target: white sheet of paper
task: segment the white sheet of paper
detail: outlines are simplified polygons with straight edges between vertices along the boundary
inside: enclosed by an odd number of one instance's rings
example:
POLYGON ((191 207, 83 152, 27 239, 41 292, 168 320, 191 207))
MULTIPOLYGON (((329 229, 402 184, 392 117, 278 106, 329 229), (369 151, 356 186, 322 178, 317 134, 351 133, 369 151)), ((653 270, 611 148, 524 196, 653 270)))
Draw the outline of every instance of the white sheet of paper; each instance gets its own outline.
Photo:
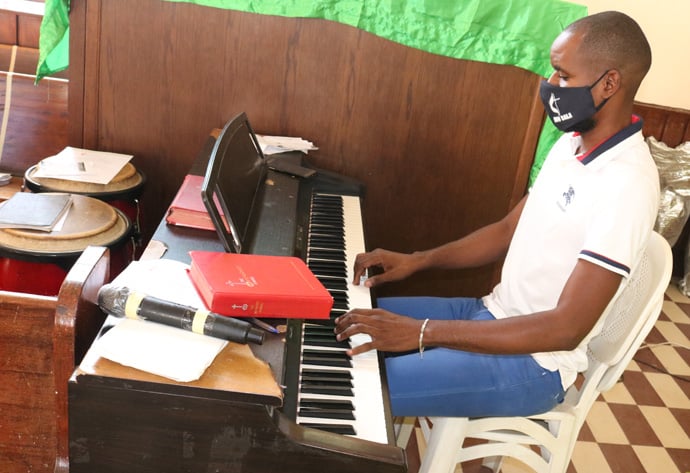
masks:
MULTIPOLYGON (((193 381, 199 378, 227 343, 227 341, 186 331, 182 329, 145 321, 130 319, 123 319, 98 339, 94 346, 100 356, 115 362, 181 382, 193 381)), ((148 295, 197 308, 205 307, 187 273, 188 265, 174 260, 148 260, 133 262, 113 280, 112 285, 123 286, 143 292, 148 295)))
POLYGON ((298 137, 275 136, 265 135, 256 135, 258 141, 264 155, 268 155, 282 153, 290 151, 299 151, 306 153, 310 150, 317 150, 318 148, 311 142, 298 137))
POLYGON ((41 160, 32 177, 54 178, 107 185, 134 156, 124 154, 67 147, 58 154, 41 160))
POLYGON ((162 299, 197 308, 207 308, 195 288, 188 274, 189 265, 178 261, 166 259, 147 259, 132 262, 110 283, 114 286, 123 286, 143 292, 148 295, 162 299))

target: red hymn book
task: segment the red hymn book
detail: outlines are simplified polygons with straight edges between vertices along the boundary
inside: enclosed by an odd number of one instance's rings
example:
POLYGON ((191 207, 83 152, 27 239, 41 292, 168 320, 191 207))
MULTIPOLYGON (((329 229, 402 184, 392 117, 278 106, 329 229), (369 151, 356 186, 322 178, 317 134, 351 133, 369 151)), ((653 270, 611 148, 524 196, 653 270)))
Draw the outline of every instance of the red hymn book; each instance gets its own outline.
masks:
POLYGON ((187 174, 169 208, 166 217, 166 223, 175 225, 215 231, 215 228, 201 197, 201 188, 203 183, 204 177, 202 176, 187 174))
POLYGON ((319 319, 328 319, 333 303, 333 298, 302 260, 296 257, 197 251, 190 251, 191 263, 189 273, 191 280, 207 306, 210 310, 219 314, 237 317, 261 317, 319 319))

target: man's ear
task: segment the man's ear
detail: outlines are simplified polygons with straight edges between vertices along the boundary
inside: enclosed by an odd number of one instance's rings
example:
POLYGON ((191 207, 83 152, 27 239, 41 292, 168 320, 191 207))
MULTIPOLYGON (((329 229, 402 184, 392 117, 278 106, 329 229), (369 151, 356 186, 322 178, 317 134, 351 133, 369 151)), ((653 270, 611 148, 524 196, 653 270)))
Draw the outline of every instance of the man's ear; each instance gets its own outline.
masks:
POLYGON ((615 94, 619 90, 621 86, 621 76, 619 71, 615 69, 610 69, 606 74, 602 80, 603 90, 603 94, 604 98, 608 98, 615 94))

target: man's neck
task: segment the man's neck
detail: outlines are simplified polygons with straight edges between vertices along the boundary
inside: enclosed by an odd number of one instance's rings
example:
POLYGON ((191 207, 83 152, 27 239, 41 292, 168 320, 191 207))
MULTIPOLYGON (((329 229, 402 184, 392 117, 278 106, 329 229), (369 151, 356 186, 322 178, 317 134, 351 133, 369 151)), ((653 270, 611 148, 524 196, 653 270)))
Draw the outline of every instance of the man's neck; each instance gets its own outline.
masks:
POLYGON ((621 118, 617 120, 603 120, 596 125, 593 129, 581 134, 581 141, 579 153, 585 153, 604 142, 612 136, 629 125, 631 122, 631 115, 628 115, 627 119, 621 118))

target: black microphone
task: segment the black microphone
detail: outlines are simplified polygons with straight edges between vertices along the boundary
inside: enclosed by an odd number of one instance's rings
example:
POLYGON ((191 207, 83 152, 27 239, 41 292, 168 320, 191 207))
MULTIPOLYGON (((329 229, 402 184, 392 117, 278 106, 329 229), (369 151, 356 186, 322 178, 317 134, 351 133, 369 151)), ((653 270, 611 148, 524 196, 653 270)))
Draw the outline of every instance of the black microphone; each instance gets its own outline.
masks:
POLYGON ((249 342, 262 345, 264 338, 264 332, 254 327, 248 322, 220 315, 204 309, 198 309, 173 302, 146 295, 128 288, 108 284, 101 287, 98 293, 98 305, 105 313, 118 317, 124 317, 150 321, 222 339, 245 344, 249 342))

